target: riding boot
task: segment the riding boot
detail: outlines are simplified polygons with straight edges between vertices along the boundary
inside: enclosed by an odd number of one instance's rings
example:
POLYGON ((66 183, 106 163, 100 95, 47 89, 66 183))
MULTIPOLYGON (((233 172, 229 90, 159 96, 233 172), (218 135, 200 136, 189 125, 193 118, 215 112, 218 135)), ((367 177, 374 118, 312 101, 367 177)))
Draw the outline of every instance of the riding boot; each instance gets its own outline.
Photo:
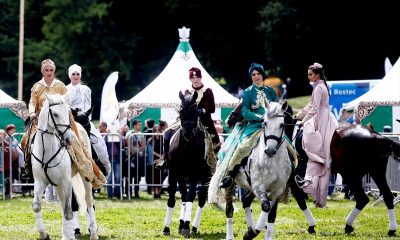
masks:
POLYGON ((220 188, 227 188, 231 186, 232 186, 235 177, 239 170, 241 166, 241 164, 239 164, 234 166, 233 170, 229 171, 229 172, 221 181, 219 185, 220 188))
POLYGON ((26 151, 25 154, 25 161, 24 172, 22 172, 20 177, 23 179, 33 179, 32 168, 31 157, 31 153, 28 151, 26 151))

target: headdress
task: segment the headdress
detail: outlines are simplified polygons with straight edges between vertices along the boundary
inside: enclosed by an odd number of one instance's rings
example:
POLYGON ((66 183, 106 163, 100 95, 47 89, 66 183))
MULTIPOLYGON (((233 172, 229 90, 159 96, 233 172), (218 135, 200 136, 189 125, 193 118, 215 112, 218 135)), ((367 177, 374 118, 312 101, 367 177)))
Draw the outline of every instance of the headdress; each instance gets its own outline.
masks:
POLYGON ((5 127, 7 128, 5 129, 7 132, 11 130, 12 129, 16 129, 15 125, 13 124, 9 124, 5 127))
POLYGON ((249 71, 248 73, 250 78, 251 78, 252 73, 255 69, 256 70, 262 74, 263 78, 266 78, 266 73, 265 75, 264 67, 260 64, 256 63, 252 63, 250 66, 249 71))
POLYGON ((41 66, 41 72, 43 72, 45 68, 45 67, 49 66, 53 67, 54 71, 56 68, 55 63, 50 59, 46 59, 42 61, 41 66))
POLYGON ((78 65, 76 64, 74 64, 70 66, 68 70, 68 74, 71 79, 73 73, 76 72, 77 72, 81 75, 82 68, 78 65))
POLYGON ((197 78, 202 78, 201 71, 201 70, 195 67, 192 67, 189 71, 189 78, 191 78, 195 76, 199 77, 197 78))
POLYGON ((316 68, 322 69, 324 67, 319 63, 315 62, 312 66, 316 68))

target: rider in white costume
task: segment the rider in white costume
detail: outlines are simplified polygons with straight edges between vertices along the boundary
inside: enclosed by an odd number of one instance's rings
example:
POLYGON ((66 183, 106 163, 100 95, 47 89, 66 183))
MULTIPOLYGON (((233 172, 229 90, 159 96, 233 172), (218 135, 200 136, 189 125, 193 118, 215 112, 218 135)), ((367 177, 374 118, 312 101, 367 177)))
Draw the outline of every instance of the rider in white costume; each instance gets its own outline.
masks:
MULTIPOLYGON (((88 86, 81 84, 81 74, 82 70, 80 66, 76 64, 72 64, 68 69, 68 73, 71 83, 66 86, 69 99, 70 103, 72 109, 80 109, 86 113, 91 107, 91 90, 88 86)), ((104 173, 105 177, 107 178, 111 171, 111 167, 107 151, 106 143, 100 133, 94 125, 90 121, 91 126, 90 131, 90 137, 93 148, 100 160, 103 164, 105 168, 107 173, 104 173)), ((74 229, 79 229, 79 220, 77 212, 73 212, 74 229)), ((91 120, 91 114, 88 118, 91 120)))
MULTIPOLYGON (((72 64, 68 70, 68 74, 72 82, 66 86, 68 95, 72 109, 76 109, 78 108, 85 112, 91 108, 91 90, 88 86, 81 84, 81 74, 82 70, 80 66, 76 64, 72 64)), ((90 121, 91 127, 90 133, 90 138, 94 149, 100 160, 105 166, 108 175, 110 173, 111 169, 106 145, 104 140, 100 133, 94 125, 90 121)), ((91 115, 89 118, 91 119, 91 115)))

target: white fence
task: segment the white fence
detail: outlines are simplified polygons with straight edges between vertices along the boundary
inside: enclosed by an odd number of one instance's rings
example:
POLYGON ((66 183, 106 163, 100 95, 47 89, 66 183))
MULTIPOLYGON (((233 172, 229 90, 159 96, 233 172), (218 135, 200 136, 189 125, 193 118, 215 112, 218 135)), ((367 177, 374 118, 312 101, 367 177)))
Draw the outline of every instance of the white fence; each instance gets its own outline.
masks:
MULTIPOLYGON (((129 199, 135 195, 135 188, 137 193, 148 190, 153 191, 152 187, 166 187, 167 183, 168 171, 156 169, 153 162, 160 157, 153 152, 163 155, 163 137, 162 133, 133 133, 127 138, 118 134, 111 134, 104 134, 108 148, 112 170, 109 177, 109 181, 105 186, 106 190, 118 193, 117 198, 122 199, 125 195, 129 199), (137 139, 143 139, 144 141, 137 141, 137 139), (145 144, 141 145, 140 142, 145 144)), ((21 168, 15 169, 16 163, 13 164, 13 151, 10 151, 11 154, 6 154, 10 148, 6 142, 8 138, 4 139, 0 135, 0 184, 2 199, 11 194, 28 194, 33 187, 34 182, 20 179, 21 168)), ((389 186, 393 192, 400 192, 400 168, 399 163, 389 158, 387 169, 387 178, 389 186)), ((364 178, 364 188, 367 190, 377 191, 375 183, 366 175, 364 178)), ((400 135, 388 135, 393 141, 400 141, 400 135)), ((21 137, 21 132, 14 135, 21 137)))

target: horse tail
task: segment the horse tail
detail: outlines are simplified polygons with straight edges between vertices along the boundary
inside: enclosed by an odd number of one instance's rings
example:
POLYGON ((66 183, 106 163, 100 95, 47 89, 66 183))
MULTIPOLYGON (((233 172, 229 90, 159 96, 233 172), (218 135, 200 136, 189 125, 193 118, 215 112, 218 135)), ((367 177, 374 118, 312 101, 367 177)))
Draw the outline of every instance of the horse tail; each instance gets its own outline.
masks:
POLYGON ((80 173, 76 174, 72 178, 72 185, 73 191, 76 197, 77 201, 79 205, 81 214, 83 214, 86 212, 87 206, 85 196, 86 192, 84 187, 83 178, 82 180, 80 173))

